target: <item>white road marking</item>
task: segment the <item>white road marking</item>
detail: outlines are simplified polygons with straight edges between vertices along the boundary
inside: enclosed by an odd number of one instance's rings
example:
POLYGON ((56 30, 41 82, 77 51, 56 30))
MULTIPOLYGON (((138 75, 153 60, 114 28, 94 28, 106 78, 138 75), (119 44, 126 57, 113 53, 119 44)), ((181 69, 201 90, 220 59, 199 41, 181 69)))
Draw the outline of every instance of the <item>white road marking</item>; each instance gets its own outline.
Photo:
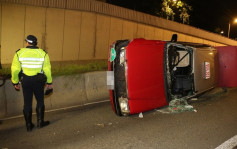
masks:
MULTIPOLYGON (((45 113, 57 111, 61 110, 65 110, 79 107, 83 107, 83 106, 96 104, 101 103, 108 102, 111 100, 102 100, 104 101, 93 102, 82 104, 68 107, 55 109, 51 110, 49 110, 45 111, 45 113)), ((1 121, 13 119, 23 117, 23 115, 18 115, 20 116, 14 116, 1 119, 0 120, 1 121)), ((37 113, 32 113, 33 115, 37 113)))
POLYGON ((233 137, 226 141, 222 144, 215 149, 233 149, 237 147, 237 135, 233 137))

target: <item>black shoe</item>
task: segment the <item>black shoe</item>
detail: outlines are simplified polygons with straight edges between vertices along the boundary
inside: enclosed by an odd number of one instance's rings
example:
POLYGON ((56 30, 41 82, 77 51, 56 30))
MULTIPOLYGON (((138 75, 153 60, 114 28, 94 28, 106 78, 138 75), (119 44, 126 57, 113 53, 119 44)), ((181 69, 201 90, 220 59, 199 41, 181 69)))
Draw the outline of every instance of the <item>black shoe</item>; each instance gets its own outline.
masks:
POLYGON ((26 124, 27 132, 31 132, 34 127, 34 124, 32 123, 28 123, 30 124, 26 124))
POLYGON ((50 124, 50 122, 48 121, 44 121, 44 117, 45 107, 44 106, 40 108, 36 108, 37 118, 37 127, 40 128, 44 127, 50 124))
POLYGON ((32 111, 26 112, 23 110, 24 117, 25 119, 27 132, 31 132, 34 127, 34 124, 32 122, 32 111))
POLYGON ((37 127, 40 128, 44 127, 50 124, 50 122, 48 121, 37 121, 37 127))

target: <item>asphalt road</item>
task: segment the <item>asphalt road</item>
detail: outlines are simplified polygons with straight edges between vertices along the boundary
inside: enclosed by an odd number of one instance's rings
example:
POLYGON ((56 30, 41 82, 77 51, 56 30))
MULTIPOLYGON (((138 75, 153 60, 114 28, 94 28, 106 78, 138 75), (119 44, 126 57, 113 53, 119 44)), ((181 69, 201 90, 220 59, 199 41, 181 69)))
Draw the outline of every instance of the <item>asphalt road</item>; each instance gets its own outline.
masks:
MULTIPOLYGON (((23 117, 0 121, 0 149, 17 149, 19 148, 30 149, 113 149, 117 148, 124 149, 214 149, 225 141, 237 134, 237 87, 224 93, 219 91, 214 91, 199 97, 197 101, 193 101, 190 103, 198 112, 185 112, 173 114, 167 114, 159 112, 155 110, 149 112, 143 113, 143 118, 139 118, 137 114, 129 117, 118 117, 113 112, 109 102, 68 109, 46 113, 46 119, 51 121, 50 125, 41 129, 33 129, 31 133, 26 132, 25 123, 23 117)), ((35 114, 32 121, 36 121, 35 114)))

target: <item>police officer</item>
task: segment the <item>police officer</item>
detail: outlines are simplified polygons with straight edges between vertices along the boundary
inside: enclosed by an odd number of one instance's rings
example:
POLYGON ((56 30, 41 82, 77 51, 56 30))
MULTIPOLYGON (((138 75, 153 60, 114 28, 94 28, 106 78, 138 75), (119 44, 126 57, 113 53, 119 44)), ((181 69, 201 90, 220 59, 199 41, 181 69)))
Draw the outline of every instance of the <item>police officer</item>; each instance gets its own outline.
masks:
POLYGON ((25 118, 27 131, 31 131, 34 127, 34 125, 32 122, 32 104, 33 96, 34 94, 37 101, 36 109, 37 117, 37 127, 40 128, 49 125, 49 121, 44 121, 44 114, 45 110, 44 99, 44 91, 45 83, 48 90, 53 88, 52 84, 51 67, 50 60, 47 52, 37 47, 37 38, 33 35, 28 35, 25 40, 26 44, 26 48, 22 48, 16 51, 13 60, 11 67, 11 72, 12 76, 11 80, 16 90, 20 90, 20 79, 19 75, 22 74, 22 85, 24 100, 24 104, 23 113, 25 118))

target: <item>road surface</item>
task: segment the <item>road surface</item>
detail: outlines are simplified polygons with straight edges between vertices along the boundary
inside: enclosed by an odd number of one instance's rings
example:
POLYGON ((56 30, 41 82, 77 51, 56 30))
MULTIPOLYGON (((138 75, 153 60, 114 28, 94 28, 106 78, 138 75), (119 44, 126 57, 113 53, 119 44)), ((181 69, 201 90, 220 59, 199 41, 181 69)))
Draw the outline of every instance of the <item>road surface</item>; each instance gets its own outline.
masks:
MULTIPOLYGON (((198 101, 189 102, 198 112, 186 112, 171 114, 162 113, 156 110, 143 113, 143 118, 139 118, 137 114, 129 117, 118 117, 113 112, 109 102, 102 103, 85 106, 81 106, 73 108, 46 113, 45 119, 50 120, 51 124, 45 128, 39 129, 35 128, 32 132, 26 132, 25 124, 22 117, 5 120, 1 121, 0 128, 0 149, 15 149, 19 148, 30 149, 32 148, 37 149, 113 149, 117 148, 122 149, 214 149, 237 134, 237 88, 233 88, 225 93, 220 91, 214 92, 198 97, 198 101)), ((33 122, 35 123, 37 117, 33 114, 33 122)))

